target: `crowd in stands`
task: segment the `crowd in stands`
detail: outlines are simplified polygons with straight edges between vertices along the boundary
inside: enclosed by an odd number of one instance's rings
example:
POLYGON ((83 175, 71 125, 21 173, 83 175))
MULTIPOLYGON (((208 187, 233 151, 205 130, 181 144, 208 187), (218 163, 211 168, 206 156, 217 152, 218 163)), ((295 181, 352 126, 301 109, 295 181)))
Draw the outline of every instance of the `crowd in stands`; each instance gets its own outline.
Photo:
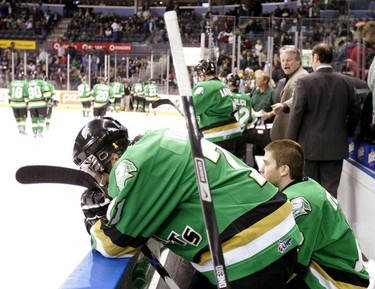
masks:
MULTIPOLYGON (((175 9, 178 13, 183 43, 188 44, 200 45, 200 37, 202 32, 212 32, 213 45, 218 49, 214 56, 217 63, 219 74, 226 75, 232 71, 232 42, 239 36, 241 37, 240 62, 235 64, 239 72, 251 67, 253 71, 264 68, 267 63, 267 37, 273 35, 273 49, 272 78, 276 83, 282 76, 278 52, 279 48, 284 45, 295 44, 295 36, 294 29, 305 20, 306 30, 303 36, 303 43, 300 48, 309 49, 315 44, 325 39, 333 45, 338 53, 339 48, 348 42, 352 41, 352 32, 356 29, 356 24, 373 18, 370 14, 364 19, 341 16, 336 19, 331 19, 322 25, 322 19, 313 17, 319 17, 319 10, 323 4, 321 0, 302 1, 302 5, 297 9, 290 8, 287 3, 277 6, 273 13, 258 13, 254 7, 259 1, 251 1, 248 6, 242 5, 223 15, 219 13, 197 15, 194 9, 180 9, 178 4, 175 0, 171 9, 175 9)), ((92 9, 86 8, 76 9, 72 14, 71 20, 66 31, 57 41, 80 42, 119 42, 123 43, 134 42, 156 44, 168 44, 168 38, 163 18, 152 14, 146 5, 140 12, 128 17, 116 15, 115 11, 104 13, 94 13, 92 9)), ((40 35, 44 39, 52 27, 61 19, 61 15, 40 9, 36 6, 28 6, 12 1, 0 3, 0 30, 4 31, 13 30, 21 31, 31 29, 33 35, 40 35)), ((77 86, 81 74, 87 74, 88 56, 91 55, 91 74, 96 77, 104 61, 105 51, 85 50, 73 53, 69 50, 71 71, 70 75, 71 81, 76 82, 73 87, 77 86)), ((57 87, 64 87, 67 75, 66 71, 67 51, 55 51, 49 54, 49 74, 57 83, 57 87)), ((27 71, 23 73, 23 56, 18 52, 16 62, 20 67, 18 71, 32 78, 34 74, 45 73, 46 65, 41 59, 39 51, 27 55, 27 71)), ((124 62, 124 57, 118 57, 119 75, 127 75, 124 62)), ((147 67, 147 57, 142 61, 143 57, 131 57, 130 66, 138 62, 143 62, 142 67, 147 67)), ((5 60, 9 62, 10 50, 5 49, 0 55, 1 61, 5 60)), ((340 1, 329 1, 330 7, 335 8, 340 7, 340 1)), ((131 76, 135 69, 127 68, 131 76)), ((116 4, 112 1, 104 5, 116 4)))
POLYGON ((51 13, 50 9, 42 10, 38 5, 28 6, 27 4, 16 1, 3 1, 0 5, 0 23, 1 39, 16 39, 45 40, 48 34, 60 20, 62 16, 57 13, 51 13))

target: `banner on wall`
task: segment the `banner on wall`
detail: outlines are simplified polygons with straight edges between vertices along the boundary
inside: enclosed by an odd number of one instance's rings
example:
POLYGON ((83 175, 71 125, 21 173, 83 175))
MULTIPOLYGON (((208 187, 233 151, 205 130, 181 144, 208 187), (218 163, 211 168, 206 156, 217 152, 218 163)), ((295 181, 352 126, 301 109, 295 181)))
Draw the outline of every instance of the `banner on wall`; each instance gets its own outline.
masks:
POLYGON ((5 49, 9 47, 13 41, 15 45, 15 49, 20 50, 35 50, 36 48, 36 43, 35 41, 17 40, 0 40, 0 49, 5 49))
POLYGON ((81 105, 80 97, 78 95, 78 91, 58 91, 56 92, 57 96, 59 93, 59 97, 60 105, 81 105))
POLYGON ((72 44, 73 44, 76 50, 79 51, 85 50, 89 50, 89 51, 94 49, 99 51, 104 49, 109 52, 123 52, 127 53, 132 52, 132 44, 128 43, 100 43, 74 42, 53 42, 52 45, 52 49, 54 50, 58 50, 62 45, 66 49, 72 44))

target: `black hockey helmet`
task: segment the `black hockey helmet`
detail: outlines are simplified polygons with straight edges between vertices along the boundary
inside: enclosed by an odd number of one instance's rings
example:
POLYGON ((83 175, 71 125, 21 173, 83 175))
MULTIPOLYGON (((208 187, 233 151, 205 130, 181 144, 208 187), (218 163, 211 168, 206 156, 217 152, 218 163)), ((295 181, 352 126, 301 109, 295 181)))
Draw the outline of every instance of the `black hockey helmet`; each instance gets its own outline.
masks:
POLYGON ((76 138, 73 150, 73 162, 80 167, 84 163, 96 172, 101 174, 104 172, 109 173, 112 167, 111 162, 112 154, 115 153, 120 157, 124 153, 128 146, 130 141, 128 137, 128 129, 125 127, 115 119, 108 117, 104 117, 95 119, 89 122, 81 129, 76 138))
POLYGON ((238 88, 240 84, 240 78, 238 74, 236 73, 232 73, 228 74, 226 78, 226 82, 229 87, 238 88))
POLYGON ((195 66, 194 70, 196 74, 200 77, 200 76, 211 75, 215 76, 216 74, 216 67, 213 61, 209 60, 202 60, 195 66))

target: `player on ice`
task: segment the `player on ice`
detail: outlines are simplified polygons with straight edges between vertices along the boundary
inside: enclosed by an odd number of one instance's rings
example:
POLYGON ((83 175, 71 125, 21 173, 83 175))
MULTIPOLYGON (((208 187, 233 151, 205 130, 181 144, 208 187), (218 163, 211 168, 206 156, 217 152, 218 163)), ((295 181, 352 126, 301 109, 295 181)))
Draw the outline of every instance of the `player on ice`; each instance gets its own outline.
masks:
POLYGON ((30 80, 28 84, 27 94, 28 108, 30 113, 32 124, 32 129, 34 138, 39 137, 43 138, 43 133, 45 126, 45 122, 47 115, 47 104, 51 97, 51 93, 49 88, 46 82, 42 78, 44 77, 39 76, 39 79, 30 80))
POLYGON ((28 85, 27 81, 22 79, 24 75, 20 75, 19 79, 12 80, 10 84, 8 92, 9 98, 9 103, 13 111, 13 115, 14 115, 19 133, 26 136, 26 128, 27 112, 28 114, 27 107, 27 91, 28 85))
MULTIPOLYGON (((213 262, 208 245, 205 223, 203 217, 189 140, 185 134, 163 129, 148 132, 136 142, 130 142, 126 128, 113 118, 99 118, 91 121, 81 129, 76 138, 73 153, 74 163, 102 180, 108 176, 108 196, 92 190, 85 190, 81 198, 86 227, 92 237, 92 247, 105 256, 114 258, 134 256, 151 237, 158 240, 176 254, 191 262, 194 268, 208 278, 215 288, 216 280, 213 271, 213 262)), ((284 288, 288 279, 292 274, 297 255, 297 247, 302 239, 293 217, 291 205, 286 196, 254 170, 246 165, 229 152, 206 140, 202 140, 210 186, 215 205, 215 210, 230 286, 237 289, 248 288, 262 289, 267 288, 284 288)))

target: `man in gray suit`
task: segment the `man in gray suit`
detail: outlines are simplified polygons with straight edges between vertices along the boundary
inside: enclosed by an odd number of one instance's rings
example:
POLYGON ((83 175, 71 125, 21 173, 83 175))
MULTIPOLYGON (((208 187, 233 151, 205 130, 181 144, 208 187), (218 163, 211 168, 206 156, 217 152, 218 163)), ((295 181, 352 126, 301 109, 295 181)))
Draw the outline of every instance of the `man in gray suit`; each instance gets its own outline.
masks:
POLYGON ((273 111, 268 116, 276 115, 273 122, 273 126, 270 132, 270 136, 272 140, 283 139, 287 138, 287 132, 289 116, 289 113, 297 80, 302 77, 308 75, 308 72, 302 67, 302 63, 300 51, 293 45, 285 45, 280 50, 280 55, 281 65, 286 77, 279 81, 275 91, 276 104, 272 105, 273 111))
POLYGON ((332 196, 337 197, 337 189, 339 185, 342 170, 343 160, 348 157, 348 136, 353 135, 360 118, 361 109, 358 97, 356 97, 354 81, 351 77, 334 71, 331 65, 333 58, 333 52, 332 47, 325 43, 321 43, 312 48, 312 65, 314 72, 298 80, 290 113, 288 132, 288 138, 297 141, 301 146, 305 154, 305 174, 319 182, 332 196))

